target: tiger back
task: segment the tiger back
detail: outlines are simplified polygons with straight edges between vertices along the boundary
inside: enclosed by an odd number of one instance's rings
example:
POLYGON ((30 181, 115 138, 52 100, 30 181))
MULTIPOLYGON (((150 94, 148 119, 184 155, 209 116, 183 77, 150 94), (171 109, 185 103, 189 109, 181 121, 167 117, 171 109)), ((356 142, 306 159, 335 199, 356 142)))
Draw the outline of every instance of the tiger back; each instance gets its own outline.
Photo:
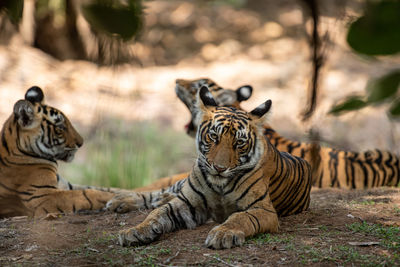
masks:
POLYGON ((44 104, 44 95, 42 90, 35 86, 26 91, 25 99, 19 101, 14 105, 13 112, 4 124, 1 131, 0 154, 0 218, 4 217, 25 215, 34 217, 43 216, 49 213, 65 213, 83 210, 98 210, 104 208, 105 203, 113 197, 113 193, 87 188, 83 186, 75 186, 60 177, 57 171, 57 160, 69 162, 73 159, 78 148, 82 146, 83 140, 66 116, 59 110, 44 104))
POLYGON ((194 228, 204 223, 210 218, 221 224, 213 228, 209 233, 205 242, 206 246, 218 249, 243 245, 246 237, 265 232, 276 232, 278 228, 278 215, 287 215, 299 213, 307 209, 310 201, 311 177, 310 166, 305 160, 292 156, 287 153, 281 153, 264 137, 262 127, 265 116, 271 106, 271 100, 267 101, 249 113, 234 108, 218 107, 207 87, 203 86, 199 92, 199 111, 194 119, 199 125, 196 137, 197 159, 188 179, 184 180, 183 184, 176 197, 164 205, 152 211, 144 221, 136 227, 120 232, 119 240, 121 245, 133 245, 150 243, 164 233, 184 228, 194 228))

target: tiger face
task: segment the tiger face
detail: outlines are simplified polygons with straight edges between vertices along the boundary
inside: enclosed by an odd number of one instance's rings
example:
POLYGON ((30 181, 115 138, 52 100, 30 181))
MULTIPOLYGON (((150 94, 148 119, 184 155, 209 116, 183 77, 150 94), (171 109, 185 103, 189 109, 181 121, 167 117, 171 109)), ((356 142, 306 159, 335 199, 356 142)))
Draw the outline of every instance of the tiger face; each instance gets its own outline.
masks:
POLYGON ((249 85, 242 86, 235 90, 228 89, 224 89, 218 85, 210 79, 206 78, 192 80, 176 79, 176 85, 175 90, 178 97, 187 107, 191 113, 191 119, 189 123, 185 126, 186 132, 193 137, 196 133, 198 126, 194 120, 198 112, 198 110, 195 105, 197 95, 199 90, 203 85, 207 86, 214 99, 218 106, 233 107, 239 110, 240 106, 240 102, 246 100, 250 98, 252 93, 252 87, 249 85))
POLYGON ((19 100, 14 106, 14 122, 17 134, 17 147, 21 152, 31 156, 52 160, 62 160, 68 162, 72 161, 78 148, 82 146, 83 142, 82 138, 65 115, 59 110, 44 104, 44 96, 42 91, 39 87, 33 86, 26 92, 24 100, 19 100))
POLYGON ((199 126, 197 133, 196 140, 197 147, 199 154, 198 160, 205 173, 209 174, 209 181, 219 186, 223 186, 241 173, 247 173, 253 169, 259 161, 264 152, 264 144, 259 140, 264 138, 261 133, 262 127, 262 121, 260 118, 269 111, 272 102, 269 100, 250 113, 245 112, 232 107, 219 107, 213 97, 211 93, 206 86, 202 86, 199 95, 201 101, 197 103, 199 112, 195 120, 199 126))

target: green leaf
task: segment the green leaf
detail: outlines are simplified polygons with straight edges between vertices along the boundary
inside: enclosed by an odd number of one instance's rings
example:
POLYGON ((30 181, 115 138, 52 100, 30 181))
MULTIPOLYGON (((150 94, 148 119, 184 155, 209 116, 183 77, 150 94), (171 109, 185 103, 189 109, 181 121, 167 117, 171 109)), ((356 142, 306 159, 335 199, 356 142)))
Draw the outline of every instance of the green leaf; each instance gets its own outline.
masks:
POLYGON ((400 99, 396 99, 393 103, 389 109, 389 114, 394 117, 396 117, 400 116, 400 99))
POLYGON ((5 10, 6 13, 10 19, 12 23, 17 24, 19 23, 22 17, 23 11, 24 1, 22 0, 3 0, 1 1, 0 2, 0 11, 5 10))
POLYGON ((333 106, 329 112, 331 114, 335 115, 339 115, 344 112, 353 110, 357 110, 367 106, 367 104, 363 99, 363 97, 359 96, 351 96, 347 98, 343 103, 333 106))
POLYGON ((400 81, 400 70, 396 70, 379 78, 371 82, 367 85, 366 89, 369 94, 367 100, 368 103, 374 103, 382 101, 389 97, 393 96, 397 91, 399 87, 400 81))
POLYGON ((103 1, 99 0, 97 2, 82 7, 83 15, 93 28, 112 36, 118 36, 126 41, 136 36, 142 28, 143 24, 143 10, 140 0, 130 0, 128 7, 117 3, 109 4, 103 1))
POLYGON ((348 44, 357 52, 368 55, 387 55, 394 54, 400 51, 400 1, 388 0, 382 1, 369 1, 366 7, 365 14, 350 25, 347 37, 348 44))

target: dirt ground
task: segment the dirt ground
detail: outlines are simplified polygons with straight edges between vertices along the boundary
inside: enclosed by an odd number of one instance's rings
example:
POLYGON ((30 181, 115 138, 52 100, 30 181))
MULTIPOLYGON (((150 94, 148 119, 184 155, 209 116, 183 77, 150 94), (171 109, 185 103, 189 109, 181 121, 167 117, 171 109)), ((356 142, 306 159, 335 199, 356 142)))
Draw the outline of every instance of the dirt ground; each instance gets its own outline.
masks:
POLYGON ((29 266, 33 265, 54 266, 96 266, 105 265, 124 266, 128 265, 141 266, 271 266, 283 265, 294 266, 301 265, 328 266, 400 266, 400 189, 382 188, 368 191, 348 191, 329 189, 313 190, 310 210, 299 215, 280 218, 280 230, 278 234, 262 234, 247 240, 244 246, 225 250, 212 250, 203 246, 208 232, 216 223, 210 222, 194 230, 183 230, 165 235, 158 241, 150 245, 135 247, 122 247, 118 245, 116 237, 119 230, 134 226, 143 220, 148 212, 140 211, 121 215, 112 213, 86 214, 62 216, 54 220, 19 218, 4 219, 0 221, 0 266, 29 266))

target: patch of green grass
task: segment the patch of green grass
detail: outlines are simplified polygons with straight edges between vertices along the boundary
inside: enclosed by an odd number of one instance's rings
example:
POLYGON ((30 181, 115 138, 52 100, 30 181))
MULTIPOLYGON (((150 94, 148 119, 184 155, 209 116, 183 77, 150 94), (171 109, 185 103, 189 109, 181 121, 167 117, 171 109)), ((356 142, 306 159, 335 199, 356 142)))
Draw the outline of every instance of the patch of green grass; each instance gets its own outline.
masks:
POLYGON ((400 215, 400 210, 399 206, 395 205, 393 208, 395 214, 396 214, 400 215))
POLYGON ((388 227, 378 224, 370 224, 365 221, 361 223, 355 223, 345 226, 349 229, 355 232, 360 232, 365 234, 374 236, 382 239, 381 244, 387 248, 398 249, 400 248, 400 228, 392 226, 388 227))
POLYGON ((275 235, 267 233, 264 233, 257 235, 249 239, 249 241, 253 241, 258 244, 288 244, 293 240, 293 236, 289 235, 275 235))
POLYGON ((305 246, 300 246, 296 248, 296 254, 300 256, 298 256, 298 260, 301 264, 305 265, 309 265, 310 263, 327 262, 335 262, 336 264, 340 263, 340 265, 345 264, 347 267, 347 264, 351 263, 351 265, 364 266, 391 266, 395 265, 398 260, 395 255, 393 256, 385 256, 373 254, 366 254, 361 252, 355 247, 344 245, 331 246, 329 249, 327 248, 312 246, 305 246))
POLYGON ((60 172, 66 179, 73 183, 107 187, 132 188, 139 187, 150 183, 159 178, 183 172, 191 171, 190 170, 195 158, 195 147, 194 140, 188 136, 183 132, 176 132, 168 128, 162 127, 152 123, 146 122, 133 122, 111 121, 102 125, 94 133, 91 138, 86 138, 84 146, 78 151, 76 159, 71 163, 62 165, 60 172))

